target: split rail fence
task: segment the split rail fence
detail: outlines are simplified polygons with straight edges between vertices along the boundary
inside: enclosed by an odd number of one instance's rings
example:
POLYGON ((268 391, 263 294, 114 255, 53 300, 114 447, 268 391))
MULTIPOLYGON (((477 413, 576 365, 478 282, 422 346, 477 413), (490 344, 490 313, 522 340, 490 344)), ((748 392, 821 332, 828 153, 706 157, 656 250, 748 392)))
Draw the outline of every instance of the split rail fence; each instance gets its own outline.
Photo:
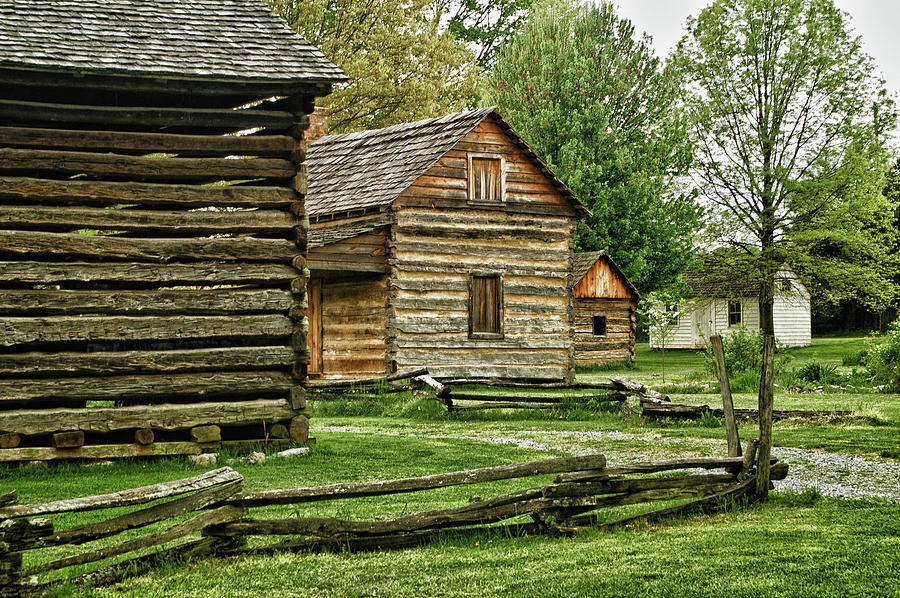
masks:
MULTIPOLYGON (((68 578, 74 584, 103 584, 152 567, 160 555, 227 555, 295 551, 396 549, 420 545, 447 529, 461 536, 483 531, 486 526, 498 526, 509 534, 570 534, 589 527, 608 527, 700 510, 713 511, 727 503, 752 494, 756 486, 755 471, 756 440, 750 440, 743 457, 686 459, 608 466, 604 455, 574 456, 395 480, 330 484, 324 486, 241 493, 243 477, 227 467, 192 478, 109 494, 34 505, 18 505, 15 492, 0 497, 0 533, 0 598, 27 596, 51 583, 36 577, 54 571, 155 548, 152 552, 68 578), (252 509, 282 505, 298 506, 318 502, 419 492, 461 485, 481 484, 556 473, 554 481, 452 508, 425 511, 368 521, 297 515, 280 519, 245 518, 252 509), (59 530, 47 516, 68 512, 129 507, 169 498, 173 499, 97 522, 59 530), (46 561, 23 563, 23 553, 49 547, 79 545, 100 540, 100 547, 46 561), (663 501, 687 501, 625 518, 611 519, 602 509, 663 501), (141 535, 130 533, 151 524, 169 521, 165 530, 141 535), (237 540, 256 536, 252 545, 237 540), (125 540, 108 540, 123 533, 125 540)), ((784 479, 787 467, 773 459, 772 479, 784 479)))

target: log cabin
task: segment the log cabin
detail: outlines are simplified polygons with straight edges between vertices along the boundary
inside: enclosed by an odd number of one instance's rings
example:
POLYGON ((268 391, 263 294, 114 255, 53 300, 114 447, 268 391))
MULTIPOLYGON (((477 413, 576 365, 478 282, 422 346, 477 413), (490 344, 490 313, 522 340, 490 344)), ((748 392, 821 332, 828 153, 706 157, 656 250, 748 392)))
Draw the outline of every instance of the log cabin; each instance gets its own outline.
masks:
POLYGON ((616 264, 604 251, 576 253, 573 261, 572 290, 574 301, 575 331, 575 362, 578 366, 634 361, 635 325, 635 310, 641 296, 616 264))
POLYGON ((309 413, 303 392, 306 364, 305 174, 298 144, 316 100, 346 77, 315 48, 293 32, 259 0, 82 0, 75 2, 0 0, 0 409, 0 461, 194 454, 279 438, 278 442, 306 439, 309 413))
POLYGON ((577 219, 589 213, 492 107, 375 130, 323 137, 310 145, 308 154, 309 184, 307 207, 310 221, 308 265, 310 270, 309 317, 310 374, 330 378, 358 378, 424 366, 436 377, 493 377, 511 379, 563 380, 572 378, 574 365, 573 307, 569 284, 573 254, 573 235, 577 219))

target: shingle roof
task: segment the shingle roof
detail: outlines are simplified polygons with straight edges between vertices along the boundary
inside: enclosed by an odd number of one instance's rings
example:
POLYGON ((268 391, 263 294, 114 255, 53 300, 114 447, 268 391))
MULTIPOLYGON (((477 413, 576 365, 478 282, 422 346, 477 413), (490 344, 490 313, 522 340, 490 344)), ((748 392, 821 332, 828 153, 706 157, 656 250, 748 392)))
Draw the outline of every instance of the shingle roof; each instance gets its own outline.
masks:
POLYGON ((598 260, 602 258, 606 259, 615 273, 622 279, 625 285, 638 301, 640 299, 640 295, 636 289, 617 265, 607 253, 602 251, 575 253, 573 259, 572 273, 570 285, 573 289, 579 283, 598 260))
POLYGON ((259 0, 0 0, 0 67, 107 74, 244 81, 248 80, 302 82, 344 80, 344 74, 317 49, 291 30, 259 0))
MULTIPOLYGON (((750 297, 758 297, 760 292, 760 274, 754 270, 753 264, 747 259, 734 256, 729 260, 713 254, 701 262, 698 268, 685 270, 681 275, 681 280, 685 285, 688 297, 736 299, 750 297)), ((783 267, 776 274, 776 294, 793 293, 799 292, 805 295, 806 289, 790 269, 783 267), (789 282, 790 288, 785 287, 789 282)))
POLYGON ((308 185, 306 208, 311 217, 379 207, 388 205, 484 119, 490 116, 496 120, 563 194, 571 200, 579 215, 589 213, 499 115, 491 107, 379 129, 324 137, 311 144, 307 155, 308 185))

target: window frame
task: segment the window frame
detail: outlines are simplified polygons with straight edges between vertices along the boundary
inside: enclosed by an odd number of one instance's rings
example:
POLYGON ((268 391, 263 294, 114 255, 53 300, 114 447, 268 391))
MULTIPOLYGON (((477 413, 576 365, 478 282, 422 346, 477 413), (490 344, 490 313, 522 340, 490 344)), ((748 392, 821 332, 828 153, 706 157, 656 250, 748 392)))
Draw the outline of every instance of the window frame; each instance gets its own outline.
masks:
POLYGON ((483 153, 467 153, 467 195, 468 203, 474 205, 492 206, 505 205, 506 199, 506 176, 505 159, 501 154, 483 153), (499 189, 500 197, 495 200, 476 199, 475 195, 474 176, 474 164, 475 160, 495 160, 499 162, 499 189))
POLYGON ((729 328, 741 326, 743 319, 743 306, 741 300, 727 300, 727 308, 728 324, 729 328), (734 309, 735 305, 737 309, 734 309))
POLYGON ((495 340, 504 338, 504 304, 503 281, 503 273, 476 271, 469 274, 468 287, 469 292, 468 303, 468 337, 472 339, 495 340), (475 330, 475 315, 476 283, 477 279, 493 279, 497 281, 496 298, 496 310, 497 331, 475 330))
POLYGON ((592 331, 592 336, 599 337, 603 337, 607 336, 608 330, 607 325, 608 323, 606 315, 591 315, 592 331), (602 331, 598 333, 598 323, 600 323, 602 331))

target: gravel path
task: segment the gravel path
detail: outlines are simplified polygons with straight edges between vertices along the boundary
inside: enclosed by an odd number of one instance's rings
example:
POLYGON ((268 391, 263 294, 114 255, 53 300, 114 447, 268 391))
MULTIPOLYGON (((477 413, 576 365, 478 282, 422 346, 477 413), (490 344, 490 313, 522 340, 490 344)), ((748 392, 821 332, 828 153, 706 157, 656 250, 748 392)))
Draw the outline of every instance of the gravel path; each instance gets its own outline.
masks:
MULTIPOLYGON (((427 438, 472 440, 497 444, 508 444, 535 450, 555 450, 574 455, 592 453, 602 451, 608 458, 610 465, 670 458, 685 453, 685 448, 690 447, 688 452, 696 453, 698 446, 710 454, 726 454, 725 440, 668 438, 653 433, 631 434, 613 431, 586 432, 582 431, 525 430, 517 431, 474 431, 464 434, 429 434, 410 431, 404 433, 345 426, 323 426, 315 428, 317 432, 339 432, 399 436, 415 436, 427 438), (618 441, 641 441, 648 447, 644 449, 615 447, 618 441)), ((879 498, 900 502, 900 462, 787 447, 775 447, 772 454, 790 465, 787 479, 775 482, 776 490, 801 490, 815 488, 824 496, 852 499, 879 498)))

